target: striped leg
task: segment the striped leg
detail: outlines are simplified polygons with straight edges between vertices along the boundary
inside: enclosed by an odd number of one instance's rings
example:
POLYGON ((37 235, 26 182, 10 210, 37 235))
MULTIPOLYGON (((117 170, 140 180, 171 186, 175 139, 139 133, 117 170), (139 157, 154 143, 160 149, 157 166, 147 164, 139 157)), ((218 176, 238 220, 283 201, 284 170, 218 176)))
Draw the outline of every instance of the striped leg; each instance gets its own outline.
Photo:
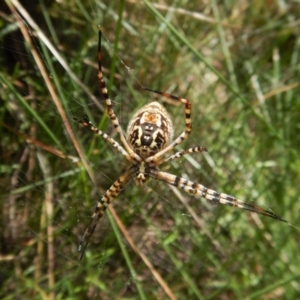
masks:
POLYGON ((103 132, 92 124, 90 120, 86 117, 85 117, 82 119, 72 118, 75 120, 91 130, 93 132, 98 135, 102 136, 106 141, 120 152, 130 161, 132 160, 132 158, 122 146, 116 141, 105 133, 103 132))
POLYGON ((182 98, 174 96, 173 95, 148 88, 142 88, 145 90, 150 91, 155 93, 180 102, 184 104, 185 106, 185 127, 186 125, 185 131, 181 133, 179 137, 174 140, 171 144, 159 152, 152 156, 146 159, 146 162, 152 163, 153 162, 157 162, 162 155, 171 150, 181 143, 182 142, 187 139, 190 134, 192 130, 191 121, 191 103, 189 100, 182 98))
POLYGON ((261 208, 261 207, 243 202, 237 199, 232 196, 209 189, 204 186, 183 178, 168 173, 155 170, 150 170, 149 176, 157 180, 160 180, 181 189, 190 194, 201 197, 218 204, 222 204, 236 207, 253 212, 279 220, 286 223, 288 222, 279 216, 273 213, 272 211, 261 208))
POLYGON ((93 214, 92 219, 83 236, 80 242, 78 249, 79 252, 82 252, 80 257, 80 261, 81 260, 84 254, 85 250, 94 231, 96 227, 98 222, 102 217, 111 201, 119 195, 123 188, 126 183, 131 179, 132 179, 133 175, 131 170, 128 170, 122 174, 113 184, 106 192, 96 206, 93 214))
POLYGON ((99 25, 99 30, 98 51, 98 73, 97 78, 98 76, 98 81, 101 92, 104 97, 106 104, 108 114, 111 121, 115 129, 118 134, 123 145, 131 158, 135 158, 136 161, 141 161, 140 157, 136 154, 134 152, 130 146, 129 145, 120 126, 119 121, 113 110, 112 102, 109 96, 105 81, 104 81, 102 69, 102 61, 101 44, 101 40, 102 32, 100 26, 99 25))
POLYGON ((203 147, 194 147, 192 148, 188 148, 190 149, 180 151, 166 158, 164 158, 160 160, 156 163, 156 166, 160 165, 171 160, 174 160, 179 158, 187 154, 202 152, 206 152, 208 151, 207 148, 203 147))

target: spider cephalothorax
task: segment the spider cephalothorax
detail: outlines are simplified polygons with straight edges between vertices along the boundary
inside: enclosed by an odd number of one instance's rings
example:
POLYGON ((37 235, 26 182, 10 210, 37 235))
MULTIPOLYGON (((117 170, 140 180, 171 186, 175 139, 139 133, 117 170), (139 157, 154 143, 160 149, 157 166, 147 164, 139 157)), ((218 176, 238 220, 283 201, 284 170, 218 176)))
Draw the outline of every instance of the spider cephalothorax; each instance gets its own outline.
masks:
POLYGON ((128 169, 122 174, 104 194, 96 206, 90 224, 87 228, 82 238, 79 249, 82 253, 81 258, 95 229, 98 222, 113 199, 118 196, 127 182, 134 178, 137 185, 143 184, 150 178, 175 186, 192 195, 204 198, 215 203, 223 204, 236 207, 247 210, 279 220, 283 222, 288 222, 271 211, 262 208, 258 206, 246 203, 239 200, 232 196, 212 190, 200 184, 172 174, 160 171, 159 166, 169 161, 177 159, 187 154, 206 151, 208 150, 203 147, 195 147, 180 151, 168 157, 163 156, 171 151, 179 144, 188 138, 192 130, 191 123, 191 114, 192 106, 190 100, 174 96, 170 94, 146 88, 143 89, 166 97, 182 103, 185 107, 185 130, 173 141, 173 127, 170 116, 162 105, 155 101, 146 105, 136 112, 129 123, 126 138, 121 128, 117 117, 114 112, 111 99, 109 97, 105 82, 103 78, 101 63, 101 31, 99 27, 98 58, 98 79, 101 92, 105 99, 108 115, 121 141, 121 144, 94 126, 87 118, 81 119, 73 118, 95 133, 101 136, 111 145, 115 148, 126 158, 130 165, 128 169))

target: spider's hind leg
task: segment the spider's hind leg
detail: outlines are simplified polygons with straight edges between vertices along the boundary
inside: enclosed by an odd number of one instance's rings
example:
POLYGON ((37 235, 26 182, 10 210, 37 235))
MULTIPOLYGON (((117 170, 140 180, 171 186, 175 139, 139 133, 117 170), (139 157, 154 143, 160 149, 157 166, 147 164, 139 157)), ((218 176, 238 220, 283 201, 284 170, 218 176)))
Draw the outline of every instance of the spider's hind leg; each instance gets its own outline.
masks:
POLYGON ((122 143, 122 144, 132 159, 134 159, 132 158, 138 159, 137 155, 135 155, 135 154, 129 145, 126 139, 117 117, 115 114, 113 107, 112 102, 109 96, 107 87, 103 77, 102 66, 102 58, 101 43, 102 33, 100 25, 99 28, 98 49, 97 59, 98 57, 98 82, 100 89, 101 92, 105 100, 108 115, 113 125, 115 130, 119 136, 122 143))

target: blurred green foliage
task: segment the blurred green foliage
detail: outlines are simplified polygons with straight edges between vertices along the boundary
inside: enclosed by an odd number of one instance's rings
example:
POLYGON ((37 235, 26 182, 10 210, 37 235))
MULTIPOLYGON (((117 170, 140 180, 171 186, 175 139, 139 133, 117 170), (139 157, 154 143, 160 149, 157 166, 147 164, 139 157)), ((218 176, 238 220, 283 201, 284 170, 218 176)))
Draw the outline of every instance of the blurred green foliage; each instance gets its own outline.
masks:
MULTIPOLYGON (((209 154, 196 154, 171 163, 165 168, 168 172, 189 178, 206 186, 269 209, 288 220, 293 226, 265 217, 221 205, 214 207, 201 200, 185 194, 178 195, 164 183, 149 182, 146 187, 137 187, 131 182, 114 202, 114 206, 131 237, 162 277, 176 299, 297 299, 300 293, 299 217, 300 123, 299 76, 300 66, 299 3, 284 1, 168 1, 166 5, 145 1, 91 1, 74 0, 21 2, 29 16, 18 9, 33 43, 26 43, 8 1, 0 5, 1 20, 0 24, 1 172, 1 248, 0 299, 169 299, 151 271, 118 230, 109 212, 100 222, 82 261, 78 260, 77 246, 91 216, 95 204, 99 199, 98 188, 104 192, 126 167, 126 162, 117 151, 73 121, 73 117, 81 117, 85 114, 104 131, 117 138, 105 113, 97 82, 97 61, 98 25, 102 26, 105 37, 103 41, 103 60, 104 74, 116 112, 124 129, 134 111, 156 97, 141 90, 142 85, 190 99, 193 105, 193 134, 181 147, 206 146, 209 154), (88 164, 95 175, 95 184, 91 180, 82 163, 63 158, 64 155, 78 157, 78 153, 39 68, 34 60, 32 49, 36 50, 45 67, 47 76, 54 88, 76 138, 80 143, 88 164), (43 35, 58 52, 51 51, 43 35), (37 24, 38 29, 30 25, 29 17, 37 24)), ((184 111, 182 107, 163 102, 173 118, 177 135, 184 129, 184 111)))

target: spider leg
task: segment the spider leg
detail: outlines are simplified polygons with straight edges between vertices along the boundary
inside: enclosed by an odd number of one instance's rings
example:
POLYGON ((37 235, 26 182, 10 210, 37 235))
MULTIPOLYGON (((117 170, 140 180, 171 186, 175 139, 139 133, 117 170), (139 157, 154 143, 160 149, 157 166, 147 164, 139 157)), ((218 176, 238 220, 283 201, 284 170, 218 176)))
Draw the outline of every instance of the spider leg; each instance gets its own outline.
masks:
POLYGON ((133 172, 129 169, 122 174, 105 193, 97 204, 94 210, 91 221, 88 227, 87 227, 78 247, 78 251, 81 252, 80 261, 84 254, 85 250, 88 245, 90 239, 99 221, 102 217, 111 201, 119 195, 122 190, 124 186, 133 176, 133 172))
POLYGON ((269 217, 287 223, 283 218, 273 213, 272 211, 264 209, 256 205, 249 204, 241 201, 232 196, 209 189, 202 185, 178 176, 168 173, 162 172, 151 168, 149 176, 153 178, 167 183, 181 189, 190 194, 201 197, 213 202, 236 207, 269 217))
POLYGON ((99 27, 98 52, 98 73, 97 78, 98 76, 98 81, 101 92, 104 97, 109 117, 115 129, 118 134, 123 145, 131 158, 136 160, 137 161, 141 161, 140 157, 136 154, 134 152, 130 146, 129 145, 125 137, 121 127, 118 119, 114 112, 112 102, 109 96, 107 87, 103 77, 102 66, 102 59, 101 44, 101 40, 102 32, 100 26, 99 27))
POLYGON ((130 161, 132 160, 132 158, 122 146, 116 141, 108 135, 93 125, 90 120, 86 117, 85 117, 82 119, 72 118, 75 120, 80 123, 84 126, 88 128, 93 132, 98 135, 103 137, 106 141, 120 152, 130 161))
POLYGON ((202 152, 206 152, 208 151, 207 148, 203 147, 195 147, 180 151, 166 158, 164 158, 160 160, 156 163, 156 166, 158 166, 162 164, 171 160, 174 160, 179 158, 187 154, 202 152))
POLYGON ((182 98, 163 92, 144 87, 143 89, 149 91, 153 92, 160 95, 176 100, 184 104, 185 106, 185 131, 181 133, 179 137, 178 137, 168 146, 154 155, 147 158, 146 162, 152 163, 153 162, 157 162, 162 155, 171 150, 188 138, 192 130, 191 121, 191 103, 189 100, 182 98))

